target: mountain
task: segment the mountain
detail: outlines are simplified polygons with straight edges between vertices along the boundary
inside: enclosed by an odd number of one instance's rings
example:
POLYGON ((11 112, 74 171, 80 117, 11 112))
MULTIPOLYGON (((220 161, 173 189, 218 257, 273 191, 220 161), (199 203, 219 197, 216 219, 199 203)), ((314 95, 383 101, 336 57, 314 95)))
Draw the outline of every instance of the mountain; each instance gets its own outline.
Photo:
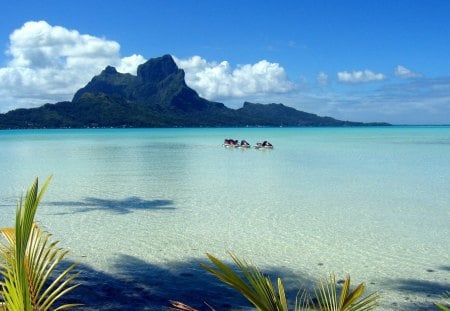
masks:
POLYGON ((214 127, 237 126, 348 126, 387 125, 383 123, 370 124, 337 120, 329 117, 322 117, 279 104, 270 104, 264 105, 245 102, 242 108, 232 110, 221 103, 209 101, 201 97, 192 89, 186 85, 184 71, 179 69, 170 55, 165 55, 158 58, 151 59, 138 67, 136 76, 117 72, 114 67, 108 66, 98 75, 93 78, 87 85, 76 92, 72 100, 53 104, 46 104, 38 108, 18 109, 0 115, 0 129, 37 128, 62 128, 109 127, 214 127))

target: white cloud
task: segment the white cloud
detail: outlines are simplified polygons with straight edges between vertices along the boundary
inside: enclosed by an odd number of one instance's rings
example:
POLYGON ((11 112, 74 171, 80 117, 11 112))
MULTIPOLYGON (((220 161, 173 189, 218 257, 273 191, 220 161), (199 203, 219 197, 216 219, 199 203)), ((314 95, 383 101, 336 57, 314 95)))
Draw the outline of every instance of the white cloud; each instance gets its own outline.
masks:
POLYGON ((404 79, 417 78, 419 78, 423 76, 419 73, 416 73, 405 67, 401 65, 397 65, 399 66, 396 66, 395 71, 394 71, 396 76, 404 79))
POLYGON ((117 42, 85 34, 81 34, 75 30, 69 30, 63 27, 50 25, 44 21, 28 21, 20 28, 15 30, 10 36, 9 48, 6 52, 10 59, 6 67, 0 68, 0 112, 4 112, 14 108, 38 106, 44 103, 65 100, 70 100, 74 93, 108 65, 116 66, 120 72, 136 73, 136 66, 146 60, 140 54, 122 58, 120 56, 120 46, 117 42))
POLYGON ((320 72, 317 77, 316 79, 318 84, 321 86, 325 86, 328 85, 328 75, 326 73, 322 72, 320 72))
MULTIPOLYGON (((59 26, 53 26, 44 21, 29 21, 11 33, 9 45, 6 53, 9 57, 9 61, 6 66, 0 68, 0 113, 16 108, 22 107, 27 108, 65 100, 71 100, 73 94, 108 65, 116 67, 119 72, 135 74, 138 65, 146 61, 142 55, 120 57, 120 43, 86 34, 81 34, 76 30, 72 30, 59 26)), ((186 83, 199 92, 201 96, 211 99, 227 99, 264 97, 265 95, 284 94, 295 89, 295 84, 289 81, 284 68, 278 64, 262 60, 254 64, 239 65, 233 68, 228 61, 216 62, 209 62, 197 55, 188 59, 175 59, 180 68, 186 69, 186 83)))
POLYGON ((194 56, 188 59, 182 59, 174 58, 178 66, 185 71, 187 84, 198 92, 201 96, 212 100, 268 94, 279 93, 285 93, 291 91, 295 88, 295 84, 288 80, 285 70, 277 63, 271 63, 265 60, 262 60, 254 64, 240 65, 233 69, 228 61, 216 62, 209 62, 199 56, 194 56))
MULTIPOLYGON (((341 85, 335 85, 327 91, 332 93, 316 92, 289 81, 284 68, 278 64, 262 60, 254 64, 231 66, 228 61, 210 62, 198 56, 187 59, 175 59, 178 65, 185 70, 187 83, 205 97, 212 99, 226 99, 226 105, 235 102, 235 107, 240 107, 243 99, 265 103, 272 102, 281 102, 305 111, 347 120, 364 121, 386 121, 394 123, 422 124, 427 123, 443 123, 450 124, 450 77, 414 79, 397 83, 383 84, 380 89, 354 88, 350 91, 341 85)), ((11 34, 7 52, 9 61, 4 67, 0 67, 0 113, 20 107, 29 107, 71 99, 75 92, 108 65, 115 66, 119 72, 136 73, 137 65, 146 61, 142 55, 120 56, 120 46, 117 42, 85 34, 81 34, 77 31, 50 25, 44 21, 28 22, 11 34)), ((338 81, 352 83, 385 80, 385 75, 367 70, 350 72, 344 71, 338 73, 338 81)), ((415 78, 423 76, 399 64, 395 69, 396 76, 403 78, 415 78)), ((320 72, 316 80, 318 84, 329 82, 330 78, 326 73, 320 72)))
POLYGON ((117 66, 117 71, 123 73, 130 73, 134 75, 136 75, 138 66, 146 61, 146 60, 143 56, 135 54, 131 56, 122 58, 120 63, 118 67, 117 66))
POLYGON ((358 83, 376 81, 380 81, 385 79, 384 75, 380 73, 375 73, 369 70, 365 70, 361 71, 356 71, 348 72, 346 71, 338 72, 337 75, 339 81, 347 83, 358 83))
POLYGON ((121 46, 116 42, 102 39, 88 35, 82 35, 74 30, 68 30, 59 26, 52 26, 43 20, 38 22, 27 22, 21 28, 14 31, 10 36, 10 44, 9 53, 13 58, 9 66, 16 67, 49 68, 69 66, 78 64, 80 60, 83 60, 83 65, 90 65, 94 64, 98 61, 108 60, 117 55, 121 46))

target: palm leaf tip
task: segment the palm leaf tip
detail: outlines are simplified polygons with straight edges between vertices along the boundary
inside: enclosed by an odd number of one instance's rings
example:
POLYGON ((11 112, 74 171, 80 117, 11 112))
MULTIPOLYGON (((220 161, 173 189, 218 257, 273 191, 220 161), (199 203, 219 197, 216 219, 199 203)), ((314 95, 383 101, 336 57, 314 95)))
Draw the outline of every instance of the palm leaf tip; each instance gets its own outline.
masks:
POLYGON ((444 311, 450 311, 450 308, 448 308, 442 304, 436 304, 436 307, 441 310, 444 311))
MULTIPOLYGON (((450 311, 450 304, 438 303, 435 304, 437 308, 443 311, 450 311)), ((447 299, 447 302, 450 302, 450 290, 443 295, 443 297, 446 301, 447 299)))

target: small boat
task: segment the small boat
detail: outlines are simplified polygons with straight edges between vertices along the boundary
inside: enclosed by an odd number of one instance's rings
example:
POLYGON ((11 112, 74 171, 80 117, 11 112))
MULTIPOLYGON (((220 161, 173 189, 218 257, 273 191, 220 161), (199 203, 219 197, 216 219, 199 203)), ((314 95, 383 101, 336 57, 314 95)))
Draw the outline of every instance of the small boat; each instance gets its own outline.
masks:
POLYGON ((233 147, 231 148, 239 147, 239 142, 238 140, 230 139, 225 139, 223 145, 223 146, 228 148, 233 147))
POLYGON ((245 140, 241 140, 241 142, 237 141, 239 140, 229 139, 225 139, 223 145, 224 147, 231 148, 251 148, 251 145, 245 140))
POLYGON ((239 143, 241 144, 237 147, 242 148, 251 148, 251 145, 245 140, 243 140, 239 143))
POLYGON ((258 142, 255 146, 256 149, 272 149, 274 148, 272 144, 270 142, 266 141, 265 141, 262 143, 258 142))

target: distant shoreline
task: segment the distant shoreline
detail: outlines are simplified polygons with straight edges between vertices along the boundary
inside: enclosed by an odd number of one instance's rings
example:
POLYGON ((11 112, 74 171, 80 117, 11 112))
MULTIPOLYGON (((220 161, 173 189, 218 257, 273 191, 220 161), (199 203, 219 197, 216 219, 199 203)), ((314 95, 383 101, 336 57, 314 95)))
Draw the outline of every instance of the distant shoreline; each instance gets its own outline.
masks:
POLYGON ((360 128, 408 128, 406 127, 415 128, 430 128, 449 127, 450 124, 435 124, 437 125, 429 124, 424 125, 422 124, 415 125, 407 124, 387 124, 383 125, 343 126, 246 126, 238 127, 240 126, 232 127, 165 127, 73 127, 51 128, 0 128, 0 131, 18 131, 31 130, 29 131, 38 130, 101 130, 112 129, 119 130, 123 129, 130 130, 134 129, 138 130, 145 129, 210 129, 259 129, 257 128, 266 129, 274 129, 281 128, 292 129, 296 128, 300 129, 313 128, 333 128, 337 129, 360 128))

